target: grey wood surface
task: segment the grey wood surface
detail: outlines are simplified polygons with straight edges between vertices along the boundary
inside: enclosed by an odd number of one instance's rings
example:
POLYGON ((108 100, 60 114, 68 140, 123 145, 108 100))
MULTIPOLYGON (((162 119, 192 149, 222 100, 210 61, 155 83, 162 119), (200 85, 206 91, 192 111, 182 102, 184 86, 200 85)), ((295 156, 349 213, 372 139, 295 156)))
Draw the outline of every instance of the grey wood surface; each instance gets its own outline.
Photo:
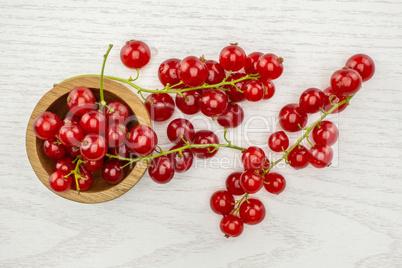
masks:
MULTIPOLYGON (((0 179, 0 267, 402 267, 402 178, 401 174, 402 144, 401 109, 402 95, 402 2, 398 0, 367 1, 211 1, 123 1, 101 0, 97 1, 3 0, 0 6, 0 179), (242 236, 234 239, 225 239, 219 229, 220 218, 209 209, 209 198, 214 191, 223 188, 226 176, 239 169, 239 153, 222 148, 213 160, 196 160, 196 166, 186 173, 177 175, 168 185, 157 185, 146 174, 135 187, 118 199, 103 204, 87 205, 65 200, 47 190, 36 177, 29 164, 25 150, 25 132, 29 117, 37 101, 56 83, 75 75, 100 72, 102 59, 109 43, 115 44, 106 67, 106 74, 124 77, 134 74, 119 62, 119 49, 129 39, 143 40, 152 48, 151 63, 142 70, 138 84, 148 88, 160 87, 156 74, 157 66, 167 58, 194 55, 216 60, 221 49, 230 42, 238 42, 248 53, 258 51, 274 53, 284 58, 285 73, 275 82, 277 93, 270 101, 255 103, 242 103, 246 116, 244 125, 229 132, 232 142, 243 146, 260 145, 268 152, 267 139, 269 134, 277 129, 276 117, 282 105, 297 101, 301 92, 308 87, 326 88, 332 72, 341 67, 350 56, 359 52, 368 54, 376 61, 376 73, 372 80, 366 82, 346 110, 332 118, 340 128, 339 142, 335 146, 335 160, 331 167, 319 170, 310 167, 300 171, 280 165, 276 170, 286 177, 288 185, 284 193, 274 196, 262 191, 257 194, 267 207, 267 217, 260 225, 246 227, 242 236)), ((190 118, 198 129, 208 128, 223 136, 217 123, 198 115, 190 118)), ((169 149, 165 131, 167 123, 156 123, 155 127, 164 149, 169 149)), ((270 153, 271 160, 280 157, 270 153)))

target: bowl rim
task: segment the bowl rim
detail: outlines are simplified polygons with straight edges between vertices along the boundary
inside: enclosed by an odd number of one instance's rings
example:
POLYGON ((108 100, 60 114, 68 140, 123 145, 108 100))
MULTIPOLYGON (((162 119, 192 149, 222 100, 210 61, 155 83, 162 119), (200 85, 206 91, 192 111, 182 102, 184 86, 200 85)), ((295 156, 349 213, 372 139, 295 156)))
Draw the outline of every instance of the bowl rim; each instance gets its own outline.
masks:
MULTIPOLYGON (((38 115, 44 112, 58 99, 68 93, 76 87, 81 86, 89 88, 99 88, 100 80, 100 76, 82 76, 65 80, 59 84, 55 84, 53 88, 43 95, 36 105, 32 112, 27 126, 26 135, 26 150, 29 161, 35 173, 41 182, 53 193, 70 200, 82 203, 100 203, 112 200, 122 195, 132 188, 141 178, 144 174, 147 168, 147 164, 142 162, 138 162, 124 180, 117 184, 105 190, 96 192, 87 192, 83 191, 79 193, 71 190, 63 193, 58 193, 51 190, 48 181, 49 175, 41 163, 37 151, 39 147, 37 143, 41 142, 36 136, 33 130, 33 122, 38 115)), ((136 116, 139 124, 148 126, 152 128, 150 117, 148 111, 143 103, 136 94, 124 85, 120 83, 107 78, 103 78, 104 90, 119 96, 129 106, 136 116)))

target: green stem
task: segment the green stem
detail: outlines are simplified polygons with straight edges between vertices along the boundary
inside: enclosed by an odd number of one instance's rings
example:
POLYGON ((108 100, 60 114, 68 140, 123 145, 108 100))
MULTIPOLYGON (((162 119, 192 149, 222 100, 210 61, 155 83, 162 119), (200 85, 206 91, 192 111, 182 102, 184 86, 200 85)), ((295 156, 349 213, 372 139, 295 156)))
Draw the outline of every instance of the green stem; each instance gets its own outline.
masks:
POLYGON ((232 215, 237 216, 237 215, 239 212, 240 205, 241 205, 244 200, 246 200, 248 203, 247 199, 249 194, 247 193, 245 193, 240 199, 236 201, 235 206, 231 213, 232 215))
POLYGON ((103 84, 104 71, 107 58, 113 46, 114 45, 110 44, 106 53, 104 56, 100 78, 100 102, 103 107, 104 105, 105 107, 106 103, 104 99, 103 84))

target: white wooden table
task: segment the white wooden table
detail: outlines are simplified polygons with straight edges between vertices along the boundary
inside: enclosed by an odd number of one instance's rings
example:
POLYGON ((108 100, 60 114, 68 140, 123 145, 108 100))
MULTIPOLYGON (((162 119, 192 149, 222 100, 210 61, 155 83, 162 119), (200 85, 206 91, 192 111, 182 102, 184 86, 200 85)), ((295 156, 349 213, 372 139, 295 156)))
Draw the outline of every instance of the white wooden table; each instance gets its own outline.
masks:
MULTIPOLYGON (((402 267, 402 138, 401 116, 402 88, 402 2, 398 0, 368 1, 301 1, 219 1, 123 1, 101 0, 97 1, 3 0, 0 6, 0 143, 0 267, 402 267), (220 218, 209 209, 209 198, 214 191, 223 188, 226 176, 234 170, 240 170, 237 152, 221 149, 214 161, 196 161, 197 167, 183 174, 177 174, 172 182, 166 185, 157 185, 146 174, 135 187, 118 199, 103 204, 87 205, 65 200, 47 190, 36 177, 27 159, 24 141, 28 119, 37 101, 56 83, 75 75, 100 72, 102 59, 109 43, 115 44, 106 67, 106 74, 124 77, 134 74, 119 62, 119 49, 129 39, 144 40, 153 52, 150 64, 142 70, 139 85, 150 88, 160 87, 155 71, 162 61, 171 57, 183 58, 192 55, 215 59, 224 45, 236 41, 249 53, 254 51, 271 52, 284 57, 285 72, 276 82, 277 93, 270 101, 256 103, 242 103, 246 116, 243 126, 230 132, 233 143, 243 146, 260 145, 268 152, 267 138, 277 127, 276 115, 283 105, 297 101, 301 92, 310 86, 325 88, 333 71, 342 67, 349 56, 360 52, 368 54, 376 61, 376 75, 365 84, 346 110, 333 118, 340 130, 333 166, 320 170, 309 168, 297 172, 290 167, 281 166, 276 170, 286 177, 288 185, 284 193, 274 196, 262 191, 257 194, 268 208, 266 220, 256 226, 246 226, 242 237, 225 239, 219 229, 220 218), (224 168, 220 168, 219 159, 231 160, 224 168)), ((191 118, 197 129, 209 128, 223 136, 218 124, 199 115, 191 118)), ((165 132, 167 123, 156 123, 155 127, 164 149, 169 148, 165 132)), ((272 160, 280 155, 271 155, 272 160)))

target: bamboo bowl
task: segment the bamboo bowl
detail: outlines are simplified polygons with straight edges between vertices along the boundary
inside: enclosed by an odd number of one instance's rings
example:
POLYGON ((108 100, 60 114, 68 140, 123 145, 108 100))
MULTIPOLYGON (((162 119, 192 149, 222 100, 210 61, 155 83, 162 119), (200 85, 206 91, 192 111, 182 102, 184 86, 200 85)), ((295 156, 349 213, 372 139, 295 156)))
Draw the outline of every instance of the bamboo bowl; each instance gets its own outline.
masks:
MULTIPOLYGON (((30 117, 26 133, 26 149, 29 160, 34 171, 41 182, 50 190, 49 183, 49 177, 53 170, 54 161, 46 157, 42 150, 43 141, 37 138, 33 130, 33 122, 38 115, 46 111, 50 111, 56 114, 62 119, 68 111, 66 98, 69 92, 76 87, 83 86, 91 89, 97 99, 99 100, 99 92, 100 78, 95 76, 73 78, 56 85, 42 97, 34 109, 30 117)), ((58 193, 52 192, 64 198, 83 203, 99 203, 109 201, 122 195, 132 188, 138 182, 145 172, 147 168, 146 164, 140 162, 125 169, 127 175, 118 185, 111 185, 106 183, 101 177, 100 171, 94 173, 94 185, 87 191, 79 192, 72 190, 62 193, 58 193)), ((104 78, 104 93, 105 101, 118 100, 127 104, 136 119, 131 121, 128 126, 129 128, 139 124, 151 127, 151 123, 149 114, 142 102, 130 89, 119 83, 109 79, 104 78)))

